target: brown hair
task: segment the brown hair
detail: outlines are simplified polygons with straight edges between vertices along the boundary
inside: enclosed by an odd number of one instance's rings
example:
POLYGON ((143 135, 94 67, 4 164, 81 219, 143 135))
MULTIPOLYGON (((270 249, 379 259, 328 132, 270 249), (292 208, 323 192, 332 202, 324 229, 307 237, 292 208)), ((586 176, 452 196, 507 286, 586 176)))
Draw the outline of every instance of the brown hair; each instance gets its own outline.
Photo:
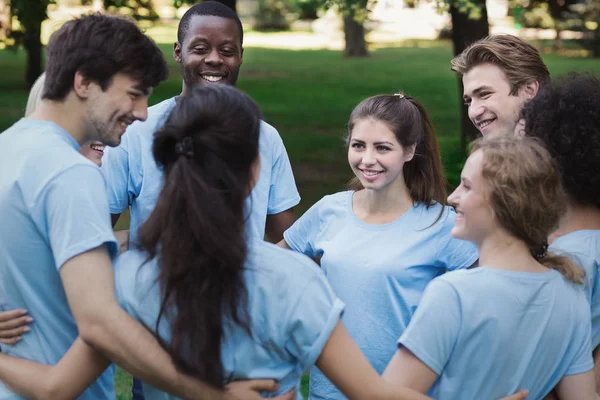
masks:
POLYGON ((541 86, 550 80, 550 74, 538 50, 518 37, 506 34, 488 36, 470 45, 460 54, 451 60, 452 70, 462 76, 474 67, 488 62, 500 68, 504 73, 511 87, 510 95, 515 95, 522 86, 536 80, 541 86))
POLYGON ((482 170, 482 175, 489 189, 489 201, 497 220, 506 231, 526 244, 535 258, 545 266, 557 270, 567 279, 577 284, 582 284, 585 273, 583 269, 565 257, 547 252, 547 237, 558 227, 559 221, 566 210, 567 200, 561 182, 558 170, 550 154, 538 140, 530 138, 519 139, 508 137, 489 139, 479 139, 472 143, 471 153, 482 149, 484 156, 482 170))
MULTIPOLYGON (((349 144, 353 129, 357 121, 368 118, 383 122, 387 125, 403 148, 408 148, 416 144, 414 158, 403 166, 403 176, 413 202, 423 202, 428 208, 434 200, 444 206, 447 202, 446 180, 444 174, 435 130, 424 107, 414 98, 399 94, 394 95, 379 95, 367 98, 357 105, 351 114, 348 125, 347 145, 349 144)), ((355 176, 350 182, 348 188, 355 190, 363 189, 361 183, 355 176)))

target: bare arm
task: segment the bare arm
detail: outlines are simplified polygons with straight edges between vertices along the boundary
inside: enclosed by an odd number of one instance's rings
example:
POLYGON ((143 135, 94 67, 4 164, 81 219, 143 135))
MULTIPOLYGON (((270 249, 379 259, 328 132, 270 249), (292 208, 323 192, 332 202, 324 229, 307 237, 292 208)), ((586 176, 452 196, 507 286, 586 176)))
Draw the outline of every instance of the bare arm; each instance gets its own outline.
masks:
POLYGON ((338 323, 315 364, 332 382, 338 388, 351 400, 359 400, 363 399, 374 400, 386 399, 407 400, 422 400, 430 398, 417 392, 398 385, 391 384, 380 377, 352 339, 342 323, 338 323))
POLYGON ((129 243, 130 231, 128 230, 120 230, 114 232, 116 238, 118 243, 119 249, 119 254, 123 253, 129 249, 129 243))
MULTIPOLYGON (((415 355, 403 346, 396 353, 390 361, 382 376, 385 380, 396 384, 400 384, 404 386, 415 390, 422 393, 426 393, 430 388, 438 377, 436 373, 418 359, 415 355)), ((528 394, 528 390, 522 390, 512 395, 499 400, 525 400, 528 394)))
POLYGON ((594 375, 594 370, 591 370, 585 373, 574 375, 564 376, 560 381, 556 387, 556 393, 559 399, 572 400, 596 400, 600 398, 596 393, 596 385, 594 375))
POLYGON ((225 393, 178 372, 170 357, 161 347, 153 335, 122 310, 115 297, 112 266, 106 248, 102 246, 72 258, 62 266, 60 273, 71 309, 78 326, 81 339, 87 344, 92 346, 105 356, 114 361, 124 369, 159 389, 187 399, 216 399, 225 398, 225 393))
POLYGON ((287 210, 276 214, 267 215, 266 220, 265 232, 266 240, 272 243, 277 243, 283 240, 283 233, 296 221, 296 216, 293 207, 287 210))
POLYGON ((24 397, 36 400, 52 400, 75 399, 95 380, 101 375, 111 362, 108 360, 78 338, 70 349, 55 367, 9 356, 0 354, 0 378, 7 386, 11 390, 24 397))
POLYGON ((401 347, 394 355, 388 364, 382 376, 387 381, 403 385, 419 392, 424 393, 428 391, 438 377, 438 375, 405 347, 401 347))

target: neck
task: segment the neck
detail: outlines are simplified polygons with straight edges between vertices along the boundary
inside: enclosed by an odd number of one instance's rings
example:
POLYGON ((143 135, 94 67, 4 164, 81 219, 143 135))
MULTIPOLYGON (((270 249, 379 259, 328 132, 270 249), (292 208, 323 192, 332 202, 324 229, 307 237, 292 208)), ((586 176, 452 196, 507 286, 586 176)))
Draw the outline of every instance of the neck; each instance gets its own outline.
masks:
POLYGON ((594 206, 588 205, 580 205, 572 202, 568 205, 566 214, 561 220, 559 227, 551 236, 551 241, 559 237, 576 231, 585 230, 600 230, 600 209, 594 206))
POLYGON ((29 119, 48 121, 57 124, 73 137, 77 142, 80 145, 88 141, 85 135, 85 117, 82 113, 81 105, 75 103, 70 94, 63 102, 48 100, 43 100, 38 106, 33 113, 28 116, 29 119))
POLYGON ((548 269, 536 261, 531 254, 529 249, 524 242, 510 235, 502 230, 498 230, 493 234, 488 236, 478 243, 479 265, 498 269, 531 272, 546 272, 548 269))
POLYGON ((366 222, 375 223, 385 223, 390 222, 398 218, 411 208, 414 202, 410 196, 408 189, 403 180, 399 184, 391 185, 382 190, 363 189, 357 192, 354 198, 354 202, 353 207, 357 216, 366 222))

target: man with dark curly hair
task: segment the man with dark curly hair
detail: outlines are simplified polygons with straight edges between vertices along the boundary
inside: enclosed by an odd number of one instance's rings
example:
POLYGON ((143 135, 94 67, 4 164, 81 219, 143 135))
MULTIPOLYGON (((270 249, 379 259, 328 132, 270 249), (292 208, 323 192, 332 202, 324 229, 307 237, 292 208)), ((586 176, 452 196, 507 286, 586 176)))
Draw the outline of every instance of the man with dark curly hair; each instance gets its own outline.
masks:
POLYGON ((536 137, 543 141, 553 156, 560 170, 564 188, 569 198, 568 212, 554 235, 550 248, 557 253, 569 253, 586 271, 586 292, 591 305, 592 329, 592 348, 595 349, 596 381, 600 383, 600 358, 598 350, 600 343, 600 240, 600 160, 600 79, 591 75, 570 74, 543 88, 536 97, 523 107, 522 116, 525 121, 525 131, 528 136, 536 137))

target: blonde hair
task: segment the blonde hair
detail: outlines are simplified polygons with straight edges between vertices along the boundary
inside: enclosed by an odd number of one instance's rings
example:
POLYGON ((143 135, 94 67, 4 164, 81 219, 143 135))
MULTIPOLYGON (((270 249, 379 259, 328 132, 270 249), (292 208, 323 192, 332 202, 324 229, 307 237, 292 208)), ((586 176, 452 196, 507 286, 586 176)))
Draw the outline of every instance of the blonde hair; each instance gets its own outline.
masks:
POLYGON ((550 154, 537 139, 523 138, 500 137, 491 139, 479 139, 474 142, 471 149, 471 154, 480 149, 483 153, 482 176, 489 190, 489 201, 497 220, 506 231, 526 244, 535 258, 542 264, 558 271, 567 279, 576 284, 582 284, 585 273, 582 268, 565 257, 547 252, 547 238, 558 226, 560 218, 564 215, 567 207, 567 198, 562 186, 559 172, 550 154))
POLYGON ((25 113, 25 117, 29 116, 37 107, 41 103, 43 92, 45 80, 45 71, 37 79, 34 83, 30 91, 26 107, 25 113))
POLYGON ((460 54, 451 60, 452 70, 462 76, 474 67, 486 63, 499 67, 504 73, 511 87, 510 95, 516 95, 520 88, 533 81, 537 81, 541 86, 550 80, 550 74, 538 50, 518 37, 506 34, 491 35, 472 44, 460 54))

